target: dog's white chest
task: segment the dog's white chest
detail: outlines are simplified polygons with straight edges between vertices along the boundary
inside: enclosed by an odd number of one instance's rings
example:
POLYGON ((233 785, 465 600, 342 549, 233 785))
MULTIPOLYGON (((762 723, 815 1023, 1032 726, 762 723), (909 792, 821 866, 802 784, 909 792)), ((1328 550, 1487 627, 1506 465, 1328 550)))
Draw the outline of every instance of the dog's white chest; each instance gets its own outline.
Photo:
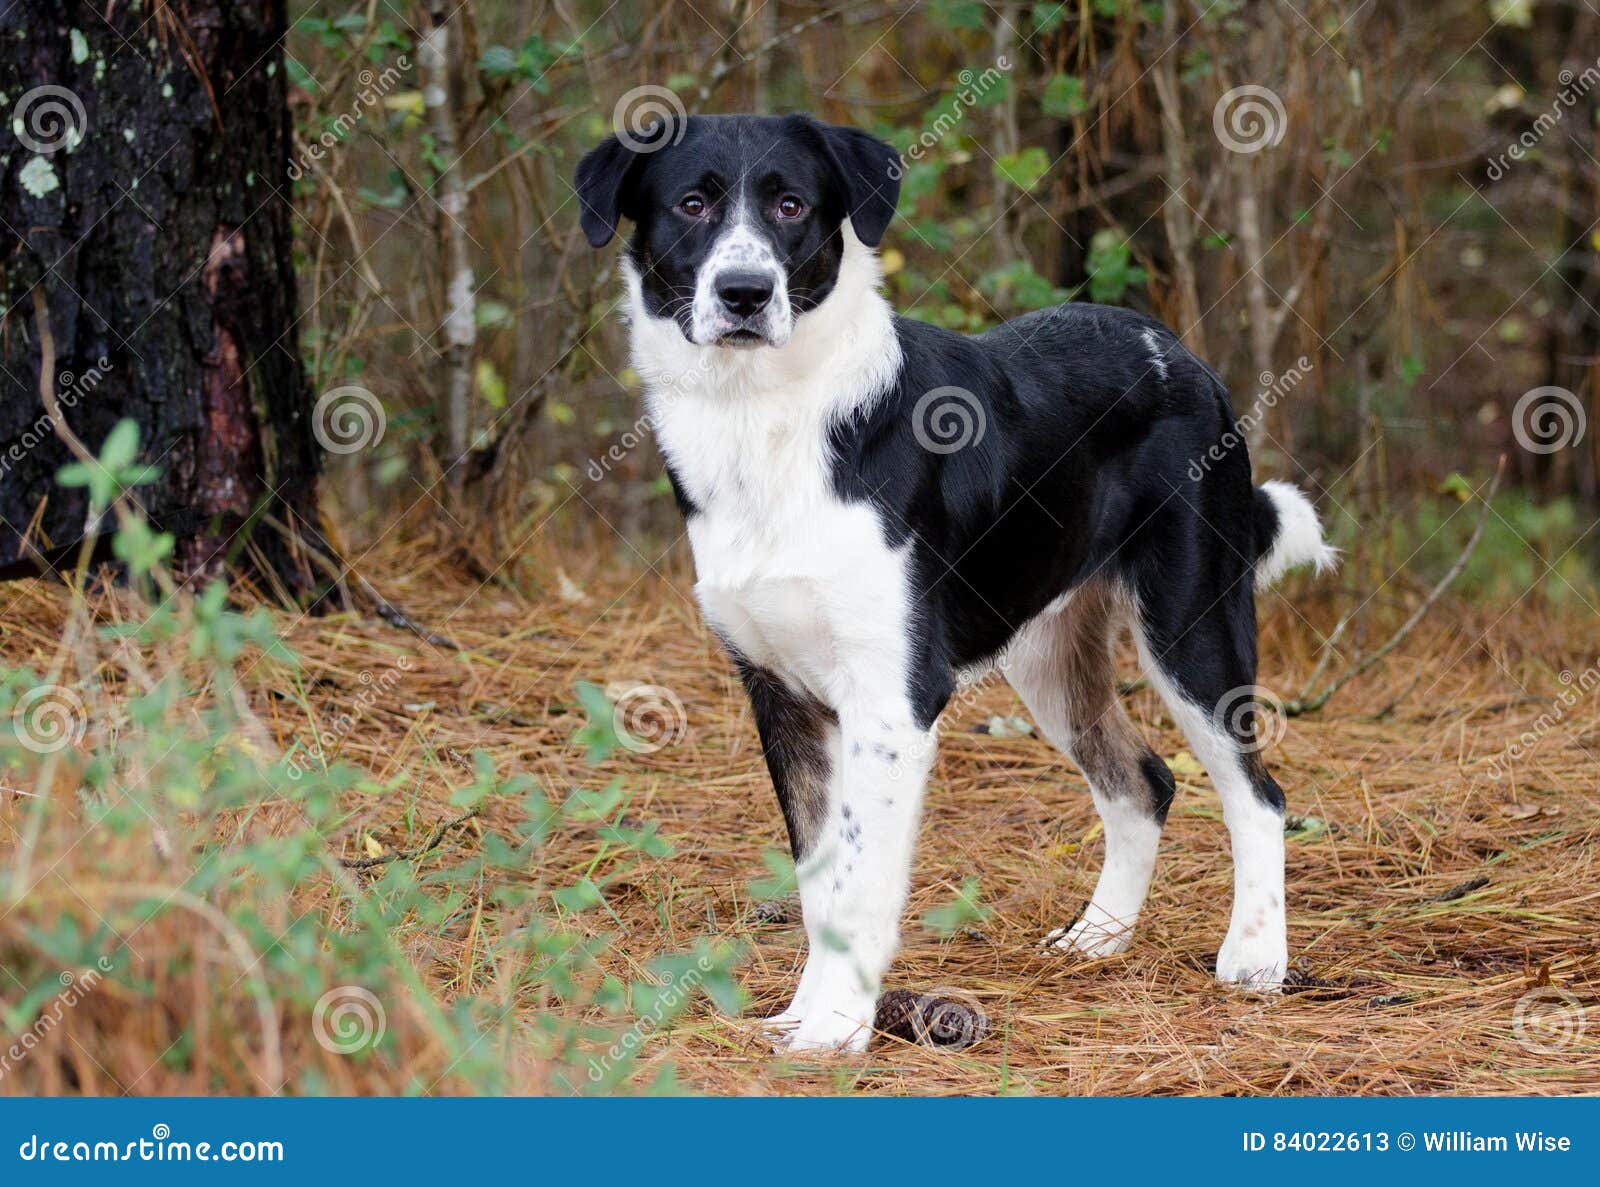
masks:
POLYGON ((826 453, 826 428, 821 416, 778 398, 757 397, 737 405, 688 403, 670 409, 658 425, 662 444, 697 511, 687 525, 696 568, 696 594, 709 623, 748 661, 785 674, 834 705, 893 674, 895 684, 904 678, 907 549, 890 547, 875 510, 867 504, 843 501, 834 493, 826 453))

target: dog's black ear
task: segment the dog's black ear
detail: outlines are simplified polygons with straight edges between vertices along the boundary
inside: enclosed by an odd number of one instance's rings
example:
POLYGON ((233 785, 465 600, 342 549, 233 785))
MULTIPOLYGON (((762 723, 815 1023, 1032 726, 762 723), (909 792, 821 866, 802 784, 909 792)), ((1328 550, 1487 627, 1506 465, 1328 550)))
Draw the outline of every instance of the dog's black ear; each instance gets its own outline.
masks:
POLYGON ((818 125, 825 147, 844 184, 847 208, 857 237, 866 245, 875 247, 879 244, 897 207, 903 169, 898 152, 889 144, 857 129, 839 126, 818 125))
POLYGON ((613 134, 581 158, 576 169, 574 187, 580 203, 580 225, 592 247, 599 248, 609 242, 614 235, 624 210, 625 189, 637 159, 635 152, 613 134))

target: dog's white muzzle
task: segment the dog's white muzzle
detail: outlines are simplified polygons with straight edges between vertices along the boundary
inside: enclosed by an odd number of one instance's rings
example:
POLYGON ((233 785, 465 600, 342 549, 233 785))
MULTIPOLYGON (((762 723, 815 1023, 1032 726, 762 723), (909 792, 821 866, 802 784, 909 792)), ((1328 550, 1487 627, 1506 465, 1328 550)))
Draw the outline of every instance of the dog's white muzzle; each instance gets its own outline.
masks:
POLYGON ((734 219, 714 245, 698 272, 691 316, 691 339, 698 345, 721 345, 737 347, 783 346, 793 332, 793 313, 787 291, 786 275, 765 238, 743 217, 734 219))

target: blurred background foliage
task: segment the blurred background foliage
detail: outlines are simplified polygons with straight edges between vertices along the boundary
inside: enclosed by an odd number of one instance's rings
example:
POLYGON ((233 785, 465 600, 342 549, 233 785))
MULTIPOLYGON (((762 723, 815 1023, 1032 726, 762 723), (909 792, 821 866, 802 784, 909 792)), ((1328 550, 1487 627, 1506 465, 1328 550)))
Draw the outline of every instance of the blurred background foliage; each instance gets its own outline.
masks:
POLYGON ((1477 515, 1460 513, 1506 453, 1509 475, 1460 589, 1572 599, 1593 580, 1597 434, 1548 453, 1520 448, 1513 430, 1519 398, 1541 384, 1568 389, 1592 420, 1600 336, 1599 14, 1581 0, 1218 0, 1208 3, 757 0, 557 1, 317 0, 292 5, 287 64, 301 169, 297 187, 303 345, 317 391, 358 383, 382 399, 389 427, 378 448, 334 459, 327 488, 344 529, 358 543, 443 511, 464 565, 534 589, 554 582, 523 546, 540 532, 574 552, 566 565, 655 563, 680 530, 627 365, 613 248, 591 253, 579 232, 570 180, 577 156, 607 133, 638 87, 667 88, 686 112, 798 111, 873 130, 903 150, 902 212, 882 251, 891 299, 901 312, 968 332, 1066 298, 1130 304, 1166 320, 1227 379, 1241 413, 1293 372, 1293 388, 1267 404, 1253 443, 1259 474, 1295 479, 1314 491, 1335 536, 1378 581, 1402 563, 1436 574, 1458 553, 1477 515), (449 337, 462 258, 471 266, 471 343, 449 337), (1279 107, 1232 114, 1223 96, 1241 86, 1268 88, 1279 107), (441 71, 430 75, 425 39, 445 26, 441 71), (458 392, 464 453, 451 446, 450 392, 458 392), (1227 139, 1266 136, 1258 151, 1235 151, 1227 139))

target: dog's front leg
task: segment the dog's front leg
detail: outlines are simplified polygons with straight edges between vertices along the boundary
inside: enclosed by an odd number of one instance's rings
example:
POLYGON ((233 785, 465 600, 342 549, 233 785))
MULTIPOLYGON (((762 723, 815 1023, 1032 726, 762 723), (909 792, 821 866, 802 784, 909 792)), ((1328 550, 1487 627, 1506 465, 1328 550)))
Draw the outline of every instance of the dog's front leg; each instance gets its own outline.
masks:
POLYGON ((866 1047, 882 980, 898 948, 900 919, 906 900, 924 789, 935 751, 935 731, 917 727, 908 709, 885 717, 881 710, 840 711, 839 772, 830 782, 829 802, 814 846, 796 866, 809 945, 808 958, 794 1002, 783 1018, 792 1024, 780 1044, 791 1050, 838 1049, 860 1051, 866 1047))

